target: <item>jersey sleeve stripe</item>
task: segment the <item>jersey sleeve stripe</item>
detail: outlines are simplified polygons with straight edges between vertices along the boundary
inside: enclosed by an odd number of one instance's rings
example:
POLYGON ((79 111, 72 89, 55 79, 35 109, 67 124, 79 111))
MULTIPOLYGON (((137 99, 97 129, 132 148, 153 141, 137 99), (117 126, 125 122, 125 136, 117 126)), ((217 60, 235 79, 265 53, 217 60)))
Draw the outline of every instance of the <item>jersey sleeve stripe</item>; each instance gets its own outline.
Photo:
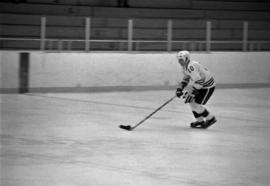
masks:
POLYGON ((203 79, 195 81, 195 83, 202 84, 204 83, 204 80, 203 79))
POLYGON ((214 80, 213 77, 211 78, 206 82, 202 85, 205 87, 209 87, 213 85, 214 84, 214 80))

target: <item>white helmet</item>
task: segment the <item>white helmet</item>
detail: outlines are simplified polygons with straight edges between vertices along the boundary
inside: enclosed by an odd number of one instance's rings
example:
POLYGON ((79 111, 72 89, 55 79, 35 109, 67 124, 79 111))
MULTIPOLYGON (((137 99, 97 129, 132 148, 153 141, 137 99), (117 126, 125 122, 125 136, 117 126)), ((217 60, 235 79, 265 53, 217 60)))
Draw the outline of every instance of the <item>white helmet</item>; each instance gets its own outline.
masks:
POLYGON ((177 59, 180 60, 178 59, 183 59, 184 62, 188 62, 190 59, 190 53, 188 51, 184 50, 183 51, 179 51, 177 54, 177 59))

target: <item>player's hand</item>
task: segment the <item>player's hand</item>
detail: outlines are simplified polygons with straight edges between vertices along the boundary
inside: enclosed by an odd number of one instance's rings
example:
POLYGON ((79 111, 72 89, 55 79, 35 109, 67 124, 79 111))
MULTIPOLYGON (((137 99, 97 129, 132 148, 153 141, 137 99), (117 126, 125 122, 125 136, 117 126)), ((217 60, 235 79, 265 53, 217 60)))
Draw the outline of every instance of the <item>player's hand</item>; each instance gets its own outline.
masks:
POLYGON ((183 92, 181 88, 177 88, 176 92, 176 96, 180 98, 183 94, 183 92))
POLYGON ((197 90, 195 87, 190 87, 190 89, 188 89, 185 93, 183 97, 184 100, 185 98, 185 103, 184 101, 185 105, 187 103, 191 103, 194 99, 197 94, 199 94, 198 88, 197 90))
POLYGON ((190 94, 187 92, 186 91, 183 97, 183 99, 185 99, 184 103, 186 104, 187 103, 191 103, 194 99, 195 95, 191 94, 190 94))
POLYGON ((197 96, 195 95, 199 94, 199 90, 194 87, 193 86, 193 90, 191 92, 192 95, 197 96))

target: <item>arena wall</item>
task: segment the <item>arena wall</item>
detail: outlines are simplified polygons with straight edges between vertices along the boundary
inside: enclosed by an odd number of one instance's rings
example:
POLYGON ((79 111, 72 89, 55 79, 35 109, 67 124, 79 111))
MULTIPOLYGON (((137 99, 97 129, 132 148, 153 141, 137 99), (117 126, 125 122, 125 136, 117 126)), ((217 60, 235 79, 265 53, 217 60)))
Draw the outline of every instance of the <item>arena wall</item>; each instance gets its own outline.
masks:
MULTIPOLYGON (((174 53, 145 53, 111 52, 71 53, 54 53, 30 52, 29 81, 29 92, 53 92, 57 91, 61 92, 102 91, 127 90, 140 90, 169 89, 174 88, 181 79, 181 69, 177 63, 174 53)), ((226 52, 192 53, 192 54, 192 59, 199 61, 207 66, 213 73, 216 79, 218 87, 233 87, 237 88, 255 86, 270 86, 270 52, 226 52)), ((1 92, 15 92, 19 87, 18 73, 19 69, 19 52, 4 51, 0 52, 1 66, 1 92)))
POLYGON ((4 89, 9 92, 10 91, 16 91, 19 85, 19 59, 18 55, 19 56, 17 52, 0 52, 0 90, 4 90, 4 89))

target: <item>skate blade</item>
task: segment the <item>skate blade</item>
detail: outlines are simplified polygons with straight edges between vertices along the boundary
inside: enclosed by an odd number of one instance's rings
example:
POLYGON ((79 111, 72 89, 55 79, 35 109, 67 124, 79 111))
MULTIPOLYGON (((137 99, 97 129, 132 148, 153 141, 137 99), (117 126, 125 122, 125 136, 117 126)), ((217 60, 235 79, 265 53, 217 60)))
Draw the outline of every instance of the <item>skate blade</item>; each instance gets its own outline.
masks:
POLYGON ((203 129, 207 129, 208 128, 217 122, 217 120, 214 120, 213 122, 206 126, 202 126, 203 129))
POLYGON ((190 126, 190 128, 195 129, 206 129, 204 128, 202 127, 204 126, 199 126, 193 127, 195 126, 190 126))

